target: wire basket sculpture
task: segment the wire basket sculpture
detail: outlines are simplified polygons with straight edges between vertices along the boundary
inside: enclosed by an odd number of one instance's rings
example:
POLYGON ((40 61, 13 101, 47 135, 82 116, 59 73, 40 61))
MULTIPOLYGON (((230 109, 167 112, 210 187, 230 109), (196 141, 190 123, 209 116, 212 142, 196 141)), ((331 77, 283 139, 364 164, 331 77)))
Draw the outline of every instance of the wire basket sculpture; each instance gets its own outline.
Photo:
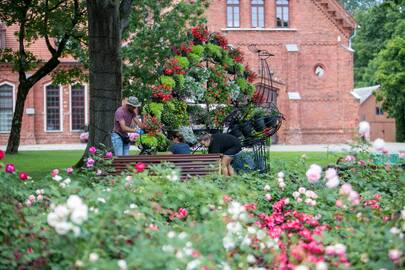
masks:
POLYGON ((254 43, 248 47, 250 51, 258 55, 260 66, 259 72, 260 82, 257 86, 254 96, 254 100, 257 108, 262 108, 263 115, 256 116, 250 119, 244 119, 242 111, 242 106, 235 104, 235 109, 224 119, 224 125, 228 127, 228 133, 241 138, 242 146, 252 150, 255 165, 255 170, 262 173, 270 171, 270 165, 268 159, 270 157, 269 148, 272 136, 275 135, 280 128, 284 119, 283 115, 278 109, 275 103, 277 94, 274 90, 273 83, 272 72, 268 63, 268 59, 274 55, 265 50, 258 49, 254 43))

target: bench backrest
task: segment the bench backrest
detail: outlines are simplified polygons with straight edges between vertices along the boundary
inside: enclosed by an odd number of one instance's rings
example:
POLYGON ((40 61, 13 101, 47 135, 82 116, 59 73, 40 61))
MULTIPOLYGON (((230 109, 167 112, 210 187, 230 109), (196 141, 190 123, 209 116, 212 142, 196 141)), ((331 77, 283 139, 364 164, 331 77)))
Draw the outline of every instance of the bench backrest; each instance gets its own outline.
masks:
POLYGON ((113 161, 113 165, 115 169, 115 174, 118 174, 127 169, 131 165, 141 162, 147 164, 158 164, 164 162, 168 162, 173 163, 176 167, 180 169, 182 179, 189 178, 193 176, 202 176, 210 174, 220 174, 221 170, 221 154, 192 154, 194 155, 186 154, 177 154, 175 155, 146 155, 126 156, 116 157, 113 161))

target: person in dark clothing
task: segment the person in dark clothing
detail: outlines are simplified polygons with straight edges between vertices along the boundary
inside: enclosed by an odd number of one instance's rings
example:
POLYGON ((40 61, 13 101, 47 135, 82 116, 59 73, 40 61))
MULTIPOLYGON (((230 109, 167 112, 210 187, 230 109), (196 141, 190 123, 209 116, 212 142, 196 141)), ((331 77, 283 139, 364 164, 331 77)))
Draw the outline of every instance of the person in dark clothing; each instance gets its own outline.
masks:
POLYGON ((235 155, 239 153, 242 149, 240 140, 236 137, 232 135, 228 134, 219 133, 217 134, 206 134, 200 137, 199 141, 203 145, 208 148, 208 153, 219 153, 223 154, 222 163, 222 171, 224 175, 230 176, 234 175, 234 170, 231 163, 235 155))
POLYGON ((178 132, 177 132, 173 135, 172 140, 172 144, 169 148, 169 151, 174 154, 190 154, 191 152, 191 150, 188 144, 184 143, 184 138, 182 134, 178 132))

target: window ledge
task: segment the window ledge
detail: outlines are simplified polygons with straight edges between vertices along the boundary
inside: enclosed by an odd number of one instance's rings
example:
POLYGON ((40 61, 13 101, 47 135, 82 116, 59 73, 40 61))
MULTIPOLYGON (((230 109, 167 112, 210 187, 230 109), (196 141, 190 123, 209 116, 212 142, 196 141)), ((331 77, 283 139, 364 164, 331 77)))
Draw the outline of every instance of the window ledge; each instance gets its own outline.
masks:
POLYGON ((222 28, 221 31, 249 31, 266 32, 295 32, 298 30, 294 28, 222 28))
POLYGON ((62 130, 45 130, 45 133, 61 133, 64 131, 62 130))

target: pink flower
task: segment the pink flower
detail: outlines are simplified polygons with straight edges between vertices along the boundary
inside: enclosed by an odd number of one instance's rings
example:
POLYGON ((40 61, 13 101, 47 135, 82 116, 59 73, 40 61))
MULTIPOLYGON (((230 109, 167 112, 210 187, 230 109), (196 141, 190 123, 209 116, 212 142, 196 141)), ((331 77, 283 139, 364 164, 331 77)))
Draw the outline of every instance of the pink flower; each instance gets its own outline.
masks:
POLYGON ((330 245, 331 246, 327 246, 325 250, 325 254, 331 256, 333 256, 335 253, 335 247, 330 245))
POLYGON ((363 166, 367 165, 365 164, 367 163, 363 160, 359 160, 358 163, 358 165, 363 166))
POLYGON ((83 142, 87 142, 89 138, 89 132, 84 132, 80 134, 80 141, 83 142))
POLYGON ((95 154, 97 150, 96 147, 93 146, 89 148, 89 153, 94 154, 95 154))
POLYGON ((359 199, 359 194, 355 191, 351 191, 349 194, 349 200, 353 201, 359 199))
POLYGON ((143 163, 141 162, 139 163, 138 163, 134 166, 137 172, 139 173, 144 171, 146 167, 147 166, 143 163))
POLYGON ((139 136, 139 134, 137 133, 130 133, 128 134, 130 141, 135 141, 139 136))
POLYGON ((31 201, 27 199, 25 203, 27 207, 31 207, 32 205, 32 201, 31 201))
POLYGON ((59 170, 58 169, 54 169, 53 171, 52 169, 51 176, 53 177, 57 176, 59 174, 59 170))
POLYGON ((340 200, 336 200, 336 207, 341 208, 343 207, 343 202, 340 200))
POLYGON ((107 152, 105 156, 107 158, 112 158, 113 157, 113 153, 111 152, 107 152))
POLYGON ((90 158, 88 158, 86 164, 87 168, 89 168, 93 167, 94 163, 95 163, 94 159, 90 158))
POLYGON ((318 182, 321 176, 321 175, 320 171, 314 168, 310 168, 306 173, 307 178, 310 183, 314 183, 318 182))
POLYGON ((352 205, 359 205, 360 203, 360 199, 355 199, 351 201, 352 205))
POLYGON ((27 173, 25 172, 20 172, 19 175, 20 180, 24 181, 28 179, 29 177, 27 173))
POLYGON ((303 199, 299 197, 295 200, 299 203, 300 203, 304 200, 303 199))
POLYGON ((29 195, 28 199, 29 201, 34 202, 35 200, 35 196, 31 194, 32 195, 29 195))
POLYGON ((351 155, 347 155, 344 160, 344 161, 348 162, 352 162, 355 161, 355 157, 351 155))
POLYGON ((5 167, 5 172, 8 173, 13 173, 15 172, 15 168, 14 164, 7 164, 5 167))
POLYGON ((382 153, 386 155, 389 154, 389 151, 387 147, 383 147, 382 149, 382 153))
POLYGON ((44 195, 40 194, 38 195, 37 196, 37 201, 42 201, 43 200, 43 196, 44 195))
MULTIPOLYGON (((401 152, 403 151, 399 152, 398 156, 399 156, 400 159, 405 158, 405 152, 401 152)), ((0 158, 1 160, 1 156, 0 158)))
POLYGON ((5 157, 5 152, 1 150, 0 151, 0 160, 4 159, 5 157))
POLYGON ((325 178, 329 180, 334 178, 337 177, 337 173, 335 169, 334 168, 330 168, 326 170, 325 174, 325 178))
POLYGON ((96 172, 97 177, 98 176, 101 176, 103 172, 101 171, 103 170, 98 169, 96 172))
POLYGON ((389 257, 392 261, 396 262, 397 261, 401 258, 402 252, 400 250, 396 249, 391 249, 393 250, 389 250, 389 257))
POLYGON ((350 184, 346 183, 344 184, 343 184, 340 190, 340 193, 343 195, 349 195, 352 190, 352 188, 350 184))
POLYGON ((153 231, 158 231, 159 229, 157 225, 153 224, 149 224, 148 228, 153 231))
POLYGON ((265 198, 267 201, 271 201, 272 199, 272 195, 267 193, 266 195, 265 193, 265 198))
POLYGON ((186 209, 182 208, 181 207, 178 211, 177 215, 176 216, 181 220, 185 218, 186 216, 187 218, 188 212, 186 209))
POLYGON ((72 170, 74 169, 70 167, 66 169, 66 171, 68 174, 72 174, 74 170, 72 170))
POLYGON ((225 195, 223 196, 223 200, 226 204, 227 203, 233 200, 232 199, 229 195, 225 195))

